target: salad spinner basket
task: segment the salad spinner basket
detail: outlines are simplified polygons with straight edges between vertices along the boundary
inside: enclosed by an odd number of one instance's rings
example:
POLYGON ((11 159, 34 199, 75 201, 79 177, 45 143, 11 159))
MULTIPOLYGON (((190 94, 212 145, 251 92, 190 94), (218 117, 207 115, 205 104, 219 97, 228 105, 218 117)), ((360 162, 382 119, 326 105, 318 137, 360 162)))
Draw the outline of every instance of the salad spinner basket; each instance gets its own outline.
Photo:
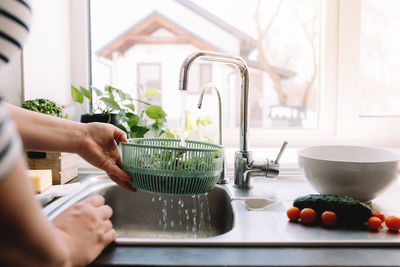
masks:
POLYGON ((191 195, 205 193, 211 190, 215 185, 218 180, 222 170, 223 156, 223 147, 218 145, 204 142, 187 140, 184 147, 179 145, 181 144, 180 139, 146 138, 129 139, 128 143, 122 143, 122 154, 124 169, 132 177, 132 186, 140 190, 155 193, 174 195, 191 195))

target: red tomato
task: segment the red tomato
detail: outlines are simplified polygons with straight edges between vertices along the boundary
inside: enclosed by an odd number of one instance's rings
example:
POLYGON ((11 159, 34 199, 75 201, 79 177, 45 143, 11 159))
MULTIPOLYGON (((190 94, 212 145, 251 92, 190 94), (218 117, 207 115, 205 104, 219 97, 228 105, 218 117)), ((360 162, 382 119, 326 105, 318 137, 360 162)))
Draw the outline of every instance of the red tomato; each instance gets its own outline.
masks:
POLYGON ((322 223, 327 226, 332 226, 336 224, 337 222, 337 215, 332 211, 326 211, 322 213, 321 218, 322 223))
POLYGON ((398 232, 400 229, 400 218, 395 216, 389 216, 386 220, 385 222, 387 227, 390 231, 398 232))
POLYGON ((306 224, 311 224, 315 222, 317 217, 317 215, 315 211, 313 209, 309 208, 305 208, 301 210, 300 215, 301 222, 305 223, 306 224))
POLYGON ((300 216, 300 209, 296 207, 293 207, 287 210, 287 216, 291 222, 292 220, 293 222, 298 220, 300 216))
POLYGON ((385 220, 385 216, 382 212, 376 211, 378 212, 373 213, 373 216, 378 217, 381 221, 382 222, 386 221, 385 220))
POLYGON ((375 216, 371 216, 368 220, 367 222, 369 229, 376 231, 378 231, 382 224, 382 222, 380 218, 375 216))

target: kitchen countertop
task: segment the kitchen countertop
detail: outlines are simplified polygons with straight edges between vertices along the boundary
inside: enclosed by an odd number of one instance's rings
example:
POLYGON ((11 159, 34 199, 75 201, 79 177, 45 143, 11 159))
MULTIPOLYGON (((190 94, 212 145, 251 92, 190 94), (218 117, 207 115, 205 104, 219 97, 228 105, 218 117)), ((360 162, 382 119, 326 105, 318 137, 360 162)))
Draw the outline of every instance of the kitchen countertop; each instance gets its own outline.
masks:
MULTIPOLYGON (((160 246, 138 245, 123 246, 114 244, 110 244, 103 252, 90 266, 400 266, 400 247, 370 247, 366 246, 360 247, 272 247, 256 247, 246 246, 240 247, 236 246, 232 247, 190 246, 160 246)), ((92 172, 84 171, 75 181, 82 179, 92 172)), ((97 174, 98 170, 93 172, 97 174)))
POLYGON ((162 246, 134 245, 126 246, 111 244, 103 252, 90 266, 400 266, 400 247, 394 247, 342 247, 270 247, 259 247, 243 246, 225 247, 217 246, 213 247, 209 246, 162 246))

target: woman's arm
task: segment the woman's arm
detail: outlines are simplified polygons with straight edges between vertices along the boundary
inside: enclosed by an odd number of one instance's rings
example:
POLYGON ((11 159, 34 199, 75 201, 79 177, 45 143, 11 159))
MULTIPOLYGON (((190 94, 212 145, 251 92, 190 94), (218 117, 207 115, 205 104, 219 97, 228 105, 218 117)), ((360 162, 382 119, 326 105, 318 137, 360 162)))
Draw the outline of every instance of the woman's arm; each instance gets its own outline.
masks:
POLYGON ((17 125, 18 131, 23 141, 25 150, 64 152, 78 153, 80 144, 85 137, 85 125, 80 123, 43 114, 25 109, 7 103, 3 103, 9 108, 11 115, 17 125))
POLYGON ((99 123, 94 123, 84 124, 31 111, 8 104, 6 104, 10 112, 12 117, 16 123, 24 145, 25 150, 42 151, 69 152, 78 154, 87 161, 96 167, 104 170, 110 177, 115 182, 124 188, 131 191, 137 191, 130 186, 131 179, 129 175, 122 170, 122 160, 116 142, 117 141, 127 142, 126 134, 121 130, 111 124, 99 123))
POLYGON ((98 195, 85 200, 73 206, 55 218, 53 222, 49 222, 42 212, 41 208, 34 196, 32 186, 25 174, 26 167, 22 156, 9 174, 0 182, 0 261, 2 266, 82 266, 88 264, 96 258, 106 246, 115 239, 115 233, 109 219, 112 214, 111 208, 104 205, 104 199, 98 195))

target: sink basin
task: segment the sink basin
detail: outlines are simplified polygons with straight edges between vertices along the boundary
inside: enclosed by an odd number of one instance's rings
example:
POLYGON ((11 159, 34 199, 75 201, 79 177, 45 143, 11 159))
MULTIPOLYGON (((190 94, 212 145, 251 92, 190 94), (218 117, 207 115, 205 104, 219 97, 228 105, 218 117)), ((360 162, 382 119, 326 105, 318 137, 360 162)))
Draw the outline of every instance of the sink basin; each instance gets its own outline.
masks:
POLYGON ((217 186, 212 191, 207 194, 196 195, 192 196, 172 196, 158 195, 139 191, 134 194, 115 185, 111 185, 97 192, 105 197, 106 203, 112 207, 114 212, 111 220, 117 233, 117 237, 166 238, 178 238, 207 237, 216 236, 227 232, 232 229, 234 216, 229 196, 225 190, 217 186))
POLYGON ((231 202, 231 198, 228 193, 223 187, 217 186, 209 193, 191 196, 172 196, 153 194, 141 191, 133 193, 123 189, 105 176, 103 177, 94 177, 85 182, 82 188, 75 193, 73 197, 58 204, 53 210, 51 206, 45 208, 45 211, 51 219, 73 204, 84 198, 94 194, 101 194, 105 199, 107 204, 113 208, 113 215, 111 219, 118 238, 204 238, 216 236, 223 234, 229 231, 233 228, 234 214, 231 202))

